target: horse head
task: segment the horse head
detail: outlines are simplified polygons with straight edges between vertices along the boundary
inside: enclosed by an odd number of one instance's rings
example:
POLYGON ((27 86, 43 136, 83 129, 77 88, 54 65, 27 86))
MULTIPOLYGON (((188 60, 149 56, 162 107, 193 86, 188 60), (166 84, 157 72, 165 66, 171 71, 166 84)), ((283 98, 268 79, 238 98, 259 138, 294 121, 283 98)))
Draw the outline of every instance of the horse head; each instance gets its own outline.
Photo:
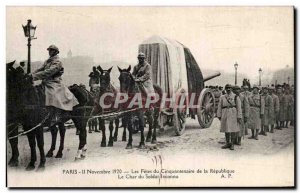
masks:
POLYGON ((104 90, 109 87, 110 83, 110 73, 113 67, 112 67, 107 70, 103 70, 100 65, 96 68, 99 70, 100 74, 99 79, 100 77, 100 89, 103 90, 104 90))
POLYGON ((135 84, 134 79, 130 71, 131 70, 131 66, 130 66, 126 69, 121 69, 119 66, 118 69, 120 73, 119 77, 120 85, 120 92, 124 93, 128 93, 131 87, 132 88, 133 88, 135 84))

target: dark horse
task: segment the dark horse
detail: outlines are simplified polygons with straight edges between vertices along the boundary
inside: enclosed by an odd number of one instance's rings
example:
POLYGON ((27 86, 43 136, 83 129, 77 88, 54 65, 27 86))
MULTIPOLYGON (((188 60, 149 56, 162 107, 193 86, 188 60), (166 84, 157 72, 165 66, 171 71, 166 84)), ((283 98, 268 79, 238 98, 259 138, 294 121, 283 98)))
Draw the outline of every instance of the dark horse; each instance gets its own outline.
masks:
MULTIPOLYGON (((100 74, 99 79, 100 77, 100 90, 97 96, 96 97, 96 102, 95 100, 96 105, 91 114, 92 116, 98 114, 104 114, 117 111, 118 109, 113 107, 114 105, 115 98, 117 94, 117 90, 113 87, 110 81, 110 73, 112 69, 112 67, 107 70, 103 70, 100 65, 96 68, 99 70, 100 74), (101 96, 108 93, 109 93, 113 96, 105 98, 103 102, 107 104, 112 106, 109 108, 102 108, 101 104, 99 104, 101 96)), ((112 147, 113 145, 113 141, 116 141, 116 137, 114 139, 113 135, 113 131, 114 127, 113 124, 115 120, 116 131, 118 131, 119 123, 119 119, 118 117, 114 117, 109 120, 109 129, 110 133, 109 137, 108 146, 112 147)), ((99 128, 102 132, 102 136, 101 147, 106 147, 106 136, 105 119, 101 118, 98 118, 99 122, 99 128)), ((116 132, 115 135, 116 136, 116 132)))
MULTIPOLYGON (((19 94, 22 99, 22 103, 19 107, 18 111, 22 112, 22 124, 25 132, 42 122, 48 114, 48 110, 46 110, 45 105, 44 91, 42 85, 34 86, 33 83, 32 78, 25 74, 16 73, 16 76, 19 77, 14 83, 14 85, 9 86, 19 85, 19 94)), ((82 118, 85 114, 85 110, 81 107, 87 104, 87 101, 90 101, 85 92, 80 86, 73 85, 70 89, 77 99, 78 99, 79 103, 70 114, 72 116, 64 117, 64 122, 72 118, 76 128, 80 131, 79 138, 79 143, 78 152, 76 158, 84 158, 86 150, 86 132, 87 118, 82 118)), ((43 129, 44 123, 40 126, 26 134, 29 142, 31 153, 31 158, 26 170, 33 170, 35 167, 35 163, 37 158, 36 153, 36 141, 40 152, 40 163, 39 168, 44 168, 46 159, 45 160, 44 146, 43 129)), ((65 129, 63 123, 57 123, 59 124, 61 139, 60 147, 57 153, 57 157, 61 157, 64 145, 65 129)), ((52 136, 52 144, 48 154, 51 155, 55 148, 53 144, 56 140, 57 132, 56 124, 50 128, 52 136)))
MULTIPOLYGON (((141 138, 139 148, 145 148, 144 129, 145 122, 144 117, 144 112, 149 124, 149 131, 147 135, 146 142, 150 142, 150 141, 154 144, 157 142, 156 137, 156 129, 158 126, 158 119, 160 111, 160 106, 162 95, 162 89, 158 85, 154 85, 155 93, 159 96, 159 100, 151 107, 146 109, 140 109, 136 111, 126 113, 123 118, 126 126, 128 127, 129 135, 128 145, 127 143, 126 149, 132 149, 132 138, 133 130, 132 119, 134 116, 138 117, 138 126, 141 133, 141 138), (152 131, 153 128, 153 133, 152 131)), ((135 82, 133 77, 130 72, 131 66, 126 69, 121 69, 118 67, 120 74, 119 78, 120 84, 120 93, 127 93, 129 101, 136 95, 134 94, 141 93, 143 100, 147 97, 140 89, 139 83, 135 82)), ((123 110, 127 110, 127 107, 123 106, 123 110)))
MULTIPOLYGON (((18 135, 18 125, 22 123, 22 108, 20 108, 22 104, 22 98, 19 92, 21 88, 21 85, 14 83, 21 77, 17 75, 23 73, 18 71, 18 69, 13 68, 15 61, 11 62, 6 64, 6 79, 7 77, 6 84, 6 111, 7 117, 6 115, 7 131, 8 137, 12 137, 18 135)), ((9 141, 11 148, 12 152, 12 156, 9 162, 8 163, 9 166, 14 167, 18 166, 19 161, 18 160, 19 155, 18 146, 18 138, 16 137, 15 138, 9 139, 9 141)))
POLYGON ((244 77, 242 84, 244 86, 248 86, 249 89, 251 89, 251 87, 250 80, 245 78, 244 77))

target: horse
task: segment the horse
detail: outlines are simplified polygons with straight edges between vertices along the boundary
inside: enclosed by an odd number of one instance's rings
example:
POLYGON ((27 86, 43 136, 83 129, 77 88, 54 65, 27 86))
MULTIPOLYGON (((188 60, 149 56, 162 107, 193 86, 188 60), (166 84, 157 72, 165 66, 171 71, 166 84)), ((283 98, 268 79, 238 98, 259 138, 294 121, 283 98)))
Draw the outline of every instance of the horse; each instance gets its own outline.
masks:
MULTIPOLYGON (((44 151, 44 144, 43 129, 44 123, 38 126, 38 124, 46 120, 49 114, 47 109, 45 107, 45 93, 42 85, 34 86, 33 83, 32 77, 24 73, 17 76, 21 77, 17 81, 15 81, 14 85, 19 85, 21 89, 19 93, 22 98, 22 103, 19 107, 22 112, 22 121, 23 127, 25 132, 34 127, 39 126, 26 134, 29 142, 31 153, 31 158, 29 163, 26 168, 26 170, 31 170, 35 169, 36 155, 36 141, 40 152, 40 163, 38 167, 40 169, 45 168, 46 157, 44 151)), ((76 160, 85 158, 86 148, 86 130, 87 118, 84 118, 85 112, 82 107, 88 102, 92 99, 87 98, 84 90, 78 86, 73 86, 70 90, 75 96, 78 100, 79 104, 70 112, 68 117, 64 117, 63 122, 65 122, 72 118, 76 128, 80 131, 79 138, 79 145, 77 154, 75 158, 76 160)), ((52 142, 51 147, 47 154, 48 156, 52 155, 55 148, 56 137, 57 135, 57 130, 56 125, 58 124, 60 129, 61 141, 59 149, 56 156, 58 158, 62 157, 62 153, 64 146, 65 129, 63 123, 58 123, 51 126, 50 128, 52 136, 52 142)))
MULTIPOLYGON (((100 65, 96 68, 98 69, 100 73, 99 77, 100 81, 100 87, 99 92, 96 98, 96 106, 92 111, 91 116, 95 115, 96 114, 103 114, 111 112, 117 111, 118 109, 113 108, 116 95, 117 95, 117 91, 113 86, 110 81, 110 73, 113 67, 112 67, 107 70, 103 70, 100 65), (113 107, 109 108, 104 108, 99 104, 101 96, 102 96, 107 93, 109 93, 113 95, 113 97, 109 97, 104 100, 104 103, 108 103, 113 107)), ((119 119, 118 117, 114 118, 114 117, 109 120, 109 130, 110 132, 108 144, 107 146, 112 147, 114 141, 117 141, 117 136, 116 132, 118 132, 119 123, 119 119), (113 124, 115 120, 115 132, 113 137, 113 131, 114 127, 113 124)), ((106 131, 105 125, 105 121, 103 118, 99 117, 98 119, 99 123, 99 128, 101 132, 102 130, 102 136, 101 147, 106 147, 106 134, 105 129, 106 131)))
MULTIPOLYGON (((156 133, 156 129, 158 126, 158 119, 160 111, 160 105, 163 91, 159 86, 154 84, 155 93, 159 96, 159 100, 154 104, 153 108, 141 109, 131 112, 127 112, 124 116, 124 120, 125 124, 128 128, 129 134, 129 139, 127 144, 126 149, 132 149, 132 141, 133 141, 132 137, 133 131, 132 118, 137 115, 139 122, 139 129, 141 133, 141 137, 140 141, 139 148, 143 149, 145 148, 144 129, 145 122, 144 117, 144 113, 147 118, 149 126, 149 130, 147 135, 146 142, 150 142, 153 144, 157 144, 156 133)), ((120 93, 126 93, 130 102, 136 93, 143 93, 140 88, 138 84, 134 79, 130 71, 131 69, 131 65, 126 69, 122 69, 118 67, 120 73, 119 77, 120 85, 120 93)), ((148 96, 142 95, 143 99, 148 96)), ((122 109, 125 110, 127 109, 122 109)))
MULTIPOLYGON (((22 112, 20 107, 22 104, 22 98, 19 94, 20 86, 22 85, 15 84, 19 77, 18 75, 19 73, 13 66, 15 62, 14 60, 13 62, 7 63, 6 66, 6 74, 7 72, 6 81, 6 111, 7 115, 6 117, 7 129, 8 137, 12 137, 18 135, 18 128, 20 122, 21 124, 22 120, 22 112)), ((9 139, 9 141, 11 148, 12 152, 12 156, 8 163, 9 166, 13 167, 17 167, 19 163, 18 159, 19 155, 18 144, 18 139, 16 136, 15 138, 9 139)))
POLYGON ((248 86, 248 87, 250 91, 251 87, 250 80, 245 78, 244 77, 242 84, 244 86, 248 86))

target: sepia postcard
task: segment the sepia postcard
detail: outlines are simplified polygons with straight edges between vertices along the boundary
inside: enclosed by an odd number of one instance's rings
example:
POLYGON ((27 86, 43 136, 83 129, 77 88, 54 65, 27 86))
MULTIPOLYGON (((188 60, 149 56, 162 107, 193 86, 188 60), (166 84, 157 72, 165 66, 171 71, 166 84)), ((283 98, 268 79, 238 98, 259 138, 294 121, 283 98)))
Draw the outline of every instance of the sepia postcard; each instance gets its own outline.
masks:
POLYGON ((195 6, 169 7, 85 6, 6 6, 6 179, 8 188, 40 187, 63 188, 90 187, 94 188, 183 187, 260 187, 295 188, 295 146, 296 142, 295 97, 295 10, 293 6, 217 6, 199 7, 195 6))

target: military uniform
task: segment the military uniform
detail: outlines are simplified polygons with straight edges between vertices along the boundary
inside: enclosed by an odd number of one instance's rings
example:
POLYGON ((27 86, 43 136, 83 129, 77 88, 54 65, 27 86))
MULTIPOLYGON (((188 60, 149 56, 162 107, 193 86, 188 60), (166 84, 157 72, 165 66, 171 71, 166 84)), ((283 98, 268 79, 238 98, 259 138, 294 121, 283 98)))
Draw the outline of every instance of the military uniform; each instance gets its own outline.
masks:
POLYGON ((294 95, 290 94, 287 96, 289 96, 288 99, 288 116, 287 120, 290 121, 291 121, 291 125, 293 125, 294 119, 294 107, 295 109, 294 104, 294 95))
POLYGON ((32 74, 33 80, 42 80, 42 84, 45 88, 45 106, 50 106, 63 110, 68 111, 72 111, 74 106, 78 105, 79 103, 77 99, 75 97, 66 86, 63 85, 61 81, 62 81, 61 77, 63 69, 63 65, 58 56, 56 55, 52 57, 51 57, 45 61, 42 67, 38 69, 32 74))
POLYGON ((277 120, 280 106, 279 108, 279 99, 277 95, 273 93, 272 94, 271 96, 273 100, 273 111, 270 111, 270 116, 269 123, 271 126, 271 132, 273 132, 273 129, 276 122, 277 124, 277 120))
POLYGON ((248 126, 252 131, 252 137, 250 138, 254 138, 254 131, 256 131, 255 138, 258 139, 257 137, 258 131, 261 127, 261 117, 263 116, 264 112, 264 108, 265 106, 264 101, 258 93, 256 94, 252 93, 250 97, 248 98, 250 107, 249 116, 248 126))
MULTIPOLYGON (((224 149, 229 148, 234 151, 234 144, 236 141, 236 133, 241 131, 238 122, 238 118, 241 122, 242 117, 242 113, 240 97, 236 96, 231 90, 230 93, 226 93, 226 94, 221 96, 219 100, 217 112, 217 116, 220 120, 221 121, 221 125, 220 132, 221 132, 225 133, 226 143, 222 148, 224 149)), ((232 89, 231 85, 227 85, 226 84, 225 89, 232 89)))
POLYGON ((238 127, 237 119, 240 118, 241 120, 242 116, 241 101, 239 97, 234 97, 237 96, 233 93, 229 93, 231 94, 226 94, 221 96, 219 101, 217 113, 217 117, 221 117, 221 127, 220 132, 230 132, 228 133, 235 132, 239 132, 240 130, 239 125, 238 127))
POLYGON ((280 107, 278 116, 278 120, 281 122, 287 121, 288 108, 289 96, 285 94, 280 94, 278 95, 280 107))
POLYGON ((241 130, 238 134, 238 137, 241 137, 245 135, 246 125, 245 120, 247 120, 248 122, 249 117, 249 113, 250 107, 248 97, 247 98, 244 94, 240 93, 239 97, 241 101, 242 116, 242 120, 240 124, 239 123, 240 127, 240 131, 241 130))
POLYGON ((142 64, 138 64, 134 67, 132 75, 135 76, 136 79, 135 80, 139 82, 140 82, 140 86, 142 87, 142 91, 146 94, 154 93, 154 89, 152 81, 152 74, 151 65, 147 62, 146 61, 142 64))

